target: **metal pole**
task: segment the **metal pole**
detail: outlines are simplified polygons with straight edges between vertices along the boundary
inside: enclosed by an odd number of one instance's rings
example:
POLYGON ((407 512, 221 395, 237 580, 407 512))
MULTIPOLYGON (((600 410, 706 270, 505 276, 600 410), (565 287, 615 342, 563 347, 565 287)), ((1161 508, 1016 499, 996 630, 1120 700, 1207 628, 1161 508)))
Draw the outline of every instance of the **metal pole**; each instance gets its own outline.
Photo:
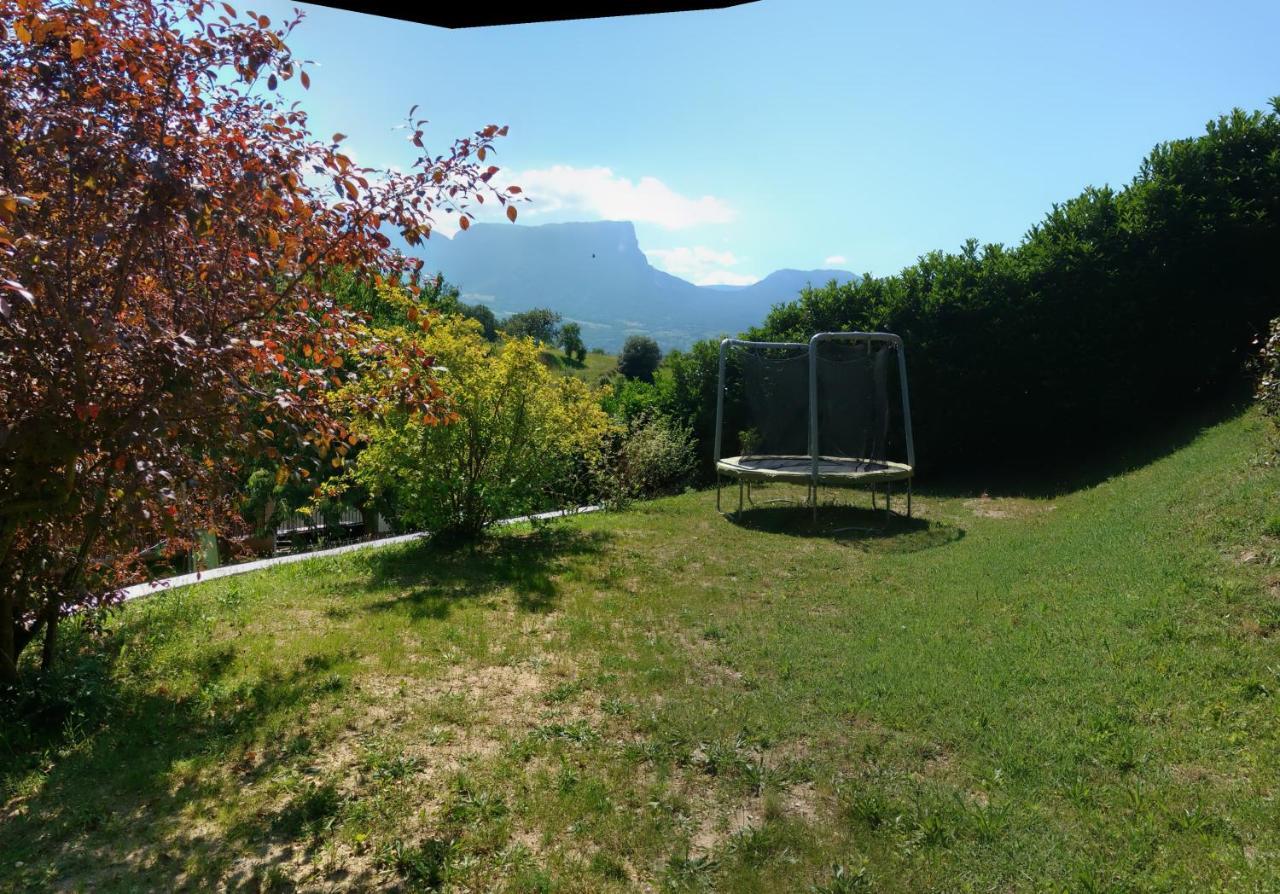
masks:
POLYGON ((817 356, 817 346, 821 334, 815 334, 809 341, 809 448, 811 460, 811 486, 813 490, 813 521, 817 521, 819 470, 818 411, 817 356))
POLYGON ((897 349, 901 388, 905 438, 906 438, 907 461, 914 475, 915 460, 912 423, 911 419, 904 347, 901 338, 895 336, 895 345, 897 349))
POLYGON ((717 467, 722 454, 722 432, 726 367, 726 350, 731 340, 727 338, 722 340, 719 347, 717 400, 716 409, 716 426, 714 440, 714 455, 713 460, 717 467))

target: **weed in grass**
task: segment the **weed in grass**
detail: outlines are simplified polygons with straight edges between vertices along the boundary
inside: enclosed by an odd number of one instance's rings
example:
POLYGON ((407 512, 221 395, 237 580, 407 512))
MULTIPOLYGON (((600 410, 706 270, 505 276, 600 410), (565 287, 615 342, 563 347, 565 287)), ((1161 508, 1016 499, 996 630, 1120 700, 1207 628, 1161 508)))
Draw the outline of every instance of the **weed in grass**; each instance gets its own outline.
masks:
POLYGON ((663 889, 676 891, 705 890, 711 887, 713 875, 719 867, 719 861, 708 855, 690 856, 687 851, 671 855, 667 861, 663 884, 663 889))
POLYGON ((829 878, 825 881, 812 885, 810 889, 811 894, 854 894, 872 889, 866 858, 862 858, 858 863, 853 866, 838 864, 832 867, 829 878))
POLYGON ((612 881, 625 882, 630 881, 630 876, 622 862, 603 851, 598 851, 593 854, 589 863, 589 869, 594 874, 612 881))
POLYGON ((852 821, 872 830, 879 829, 892 818, 894 812, 886 795, 877 787, 858 784, 841 791, 841 801, 844 806, 844 813, 852 821))
POLYGON ((240 608, 244 601, 244 594, 238 582, 233 580, 227 584, 217 598, 217 604, 224 610, 229 613, 233 613, 240 608))
POLYGON ((995 807, 989 804, 971 804, 967 810, 967 819, 976 839, 983 844, 993 844, 1002 838, 1008 831, 1009 819, 1009 813, 1007 809, 1002 807, 995 807))
POLYGON ((281 812, 273 819, 272 828, 276 833, 293 838, 305 836, 314 837, 331 829, 342 805, 342 797, 332 782, 308 782, 281 812))
POLYGON ((419 772, 422 763, 418 758, 401 753, 381 743, 375 743, 365 747, 362 757, 361 768, 373 781, 380 783, 393 783, 419 772))
POLYGON ((453 794, 443 813, 446 821, 460 828, 481 824, 504 818, 508 813, 507 804, 501 796, 487 789, 479 789, 467 776, 460 776, 455 779, 453 786, 453 794))
POLYGON ((634 703, 628 702, 616 697, 610 697, 601 701, 601 710, 607 715, 615 717, 624 717, 628 715, 633 711, 635 707, 634 703))
POLYGON ((576 720, 567 724, 553 723, 539 725, 530 733, 530 737, 538 741, 550 741, 557 740, 580 744, 587 744, 597 742, 601 736, 586 720, 576 720))
POLYGON ((511 875, 506 890, 512 894, 551 894, 556 888, 553 878, 545 869, 538 867, 523 867, 511 875))
POLYGON ((790 865, 796 862, 795 849, 795 832, 786 822, 766 820, 761 826, 744 828, 730 838, 725 849, 743 867, 760 868, 770 864, 790 865))
POLYGON ((583 690, 583 685, 577 681, 571 681, 560 684, 548 691, 544 697, 544 701, 549 704, 559 704, 567 701, 573 698, 583 690))
POLYGON ((390 844, 378 850, 375 860, 382 867, 392 869, 413 889, 430 891, 439 890, 446 880, 450 862, 454 854, 455 842, 449 839, 430 838, 417 845, 409 845, 397 837, 390 844))

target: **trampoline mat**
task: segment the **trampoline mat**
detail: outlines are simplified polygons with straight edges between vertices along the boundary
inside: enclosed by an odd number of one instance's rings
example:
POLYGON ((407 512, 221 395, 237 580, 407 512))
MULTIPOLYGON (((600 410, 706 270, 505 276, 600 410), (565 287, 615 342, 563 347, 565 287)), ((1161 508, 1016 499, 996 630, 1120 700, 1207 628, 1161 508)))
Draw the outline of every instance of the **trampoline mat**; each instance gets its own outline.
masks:
MULTIPOLYGON (((719 473, 746 480, 809 482, 813 480, 813 458, 805 455, 753 455, 722 458, 716 464, 719 473)), ((868 482, 900 480, 912 478, 912 467, 905 464, 878 460, 821 456, 818 465, 818 479, 820 483, 837 486, 843 484, 851 486, 868 482)))

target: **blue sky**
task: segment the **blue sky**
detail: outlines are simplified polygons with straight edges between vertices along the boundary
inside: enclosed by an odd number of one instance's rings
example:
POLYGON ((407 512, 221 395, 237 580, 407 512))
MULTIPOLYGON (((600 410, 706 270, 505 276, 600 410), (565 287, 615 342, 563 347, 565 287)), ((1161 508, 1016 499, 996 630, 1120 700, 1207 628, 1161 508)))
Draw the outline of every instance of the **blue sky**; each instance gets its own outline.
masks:
POLYGON ((1280 91, 1280 2, 1269 2, 874 3, 766 0, 731 9, 460 30, 456 31, 303 4, 258 1, 251 7, 277 21, 298 7, 308 15, 289 42, 297 56, 317 61, 305 102, 317 134, 342 131, 360 164, 405 165, 413 158, 400 125, 413 103, 428 120, 427 147, 435 152, 488 123, 510 125, 494 162, 530 195, 517 225, 567 220, 633 219, 643 248, 655 265, 697 282, 750 282, 777 268, 837 266, 857 272, 891 274, 932 248, 957 249, 966 238, 1015 244, 1049 207, 1091 185, 1123 185, 1135 175, 1142 156, 1157 142, 1200 133, 1206 121, 1237 106, 1256 110, 1280 91))

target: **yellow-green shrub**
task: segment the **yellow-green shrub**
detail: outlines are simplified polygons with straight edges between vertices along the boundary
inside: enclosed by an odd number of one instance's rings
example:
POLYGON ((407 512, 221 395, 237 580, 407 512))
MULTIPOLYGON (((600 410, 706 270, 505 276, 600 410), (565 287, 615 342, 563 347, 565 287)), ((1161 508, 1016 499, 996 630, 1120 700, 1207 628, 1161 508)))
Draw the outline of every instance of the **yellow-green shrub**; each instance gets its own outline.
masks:
MULTIPOLYGON (((563 506, 572 499, 575 470, 594 461, 612 424, 600 406, 600 397, 579 379, 556 376, 540 360, 538 346, 529 338, 513 338, 496 345, 485 340, 477 321, 446 315, 418 338, 435 360, 444 397, 439 412, 450 421, 427 425, 421 417, 392 410, 360 415, 352 427, 369 441, 348 472, 346 479, 390 500, 402 525, 448 535, 475 536, 497 519, 563 506)), ((354 390, 374 388, 370 381, 350 386, 354 390)))

